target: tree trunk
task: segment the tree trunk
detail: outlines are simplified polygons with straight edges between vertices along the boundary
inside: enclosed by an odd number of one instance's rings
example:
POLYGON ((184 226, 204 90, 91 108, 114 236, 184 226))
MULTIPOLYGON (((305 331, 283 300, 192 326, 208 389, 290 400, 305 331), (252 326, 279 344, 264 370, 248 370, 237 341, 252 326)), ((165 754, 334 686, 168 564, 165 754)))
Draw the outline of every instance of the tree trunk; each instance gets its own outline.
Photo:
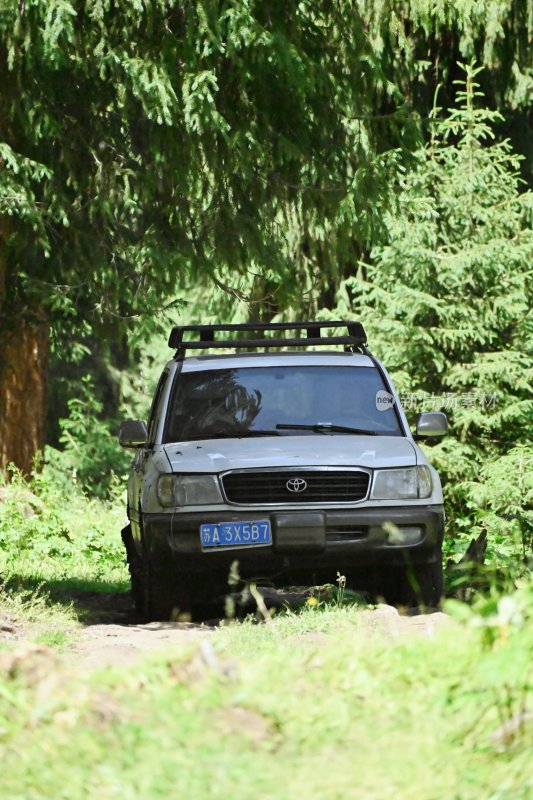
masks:
POLYGON ((14 331, 7 336, 3 334, 0 344, 0 470, 5 469, 11 462, 26 475, 31 472, 36 454, 44 447, 46 414, 47 371, 49 344, 49 329, 47 324, 29 324, 22 319, 14 331))
POLYGON ((49 351, 49 326, 42 314, 34 310, 17 310, 10 306, 6 298, 6 282, 7 268, 5 254, 5 243, 0 224, 0 472, 12 463, 26 475, 31 472, 35 456, 44 447, 45 435, 48 357, 49 351))

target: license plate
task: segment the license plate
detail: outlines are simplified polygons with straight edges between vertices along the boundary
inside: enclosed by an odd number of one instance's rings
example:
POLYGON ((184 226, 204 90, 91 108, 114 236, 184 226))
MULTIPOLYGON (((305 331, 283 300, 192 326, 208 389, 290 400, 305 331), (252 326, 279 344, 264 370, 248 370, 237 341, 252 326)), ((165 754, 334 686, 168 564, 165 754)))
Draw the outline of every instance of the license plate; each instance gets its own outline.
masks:
POLYGON ((260 520, 258 521, 221 523, 201 525, 200 530, 201 541, 204 548, 252 546, 267 545, 272 543, 270 520, 260 520))

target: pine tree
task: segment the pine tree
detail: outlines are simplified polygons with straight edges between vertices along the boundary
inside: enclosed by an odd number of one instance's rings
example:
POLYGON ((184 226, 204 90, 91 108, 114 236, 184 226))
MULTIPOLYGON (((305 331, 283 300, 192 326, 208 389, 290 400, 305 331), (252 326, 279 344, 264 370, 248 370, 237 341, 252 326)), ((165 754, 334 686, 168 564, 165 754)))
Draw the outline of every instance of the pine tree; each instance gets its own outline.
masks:
POLYGON ((13 460, 28 471, 35 448, 42 444, 49 331, 56 342, 77 341, 86 331, 117 341, 127 320, 156 313, 184 275, 208 278, 217 267, 240 271, 257 266, 297 285, 297 278, 285 264, 287 228, 297 219, 299 238, 327 275, 356 256, 359 229, 365 237, 380 223, 379 206, 389 192, 379 153, 388 141, 404 147, 417 127, 376 61, 355 2, 251 2, 221 4, 212 0, 156 0, 150 3, 83 2, 79 0, 4 0, 0 9, 0 65, 4 82, 0 88, 0 467, 13 460), (367 116, 384 95, 392 110, 384 125, 377 130, 367 116), (366 213, 367 197, 373 197, 375 214, 366 213))
MULTIPOLYGON (((507 141, 496 141, 492 125, 501 119, 500 113, 478 106, 482 96, 476 79, 480 68, 465 66, 466 78, 458 84, 457 106, 442 117, 436 109, 428 143, 418 154, 415 170, 398 176, 399 211, 387 215, 388 243, 373 250, 371 261, 360 266, 362 275, 344 282, 337 313, 355 309, 369 330, 371 344, 392 371, 411 417, 424 407, 449 413, 452 435, 431 449, 432 458, 443 474, 452 511, 448 522, 453 532, 462 516, 472 525, 471 509, 480 509, 477 499, 483 494, 485 509, 490 508, 490 499, 482 488, 503 457, 508 465, 531 457, 527 450, 533 409, 531 379, 532 323, 530 286, 533 258, 533 193, 525 190, 519 174, 520 160, 507 141)), ((505 527, 499 502, 499 533, 505 527)))

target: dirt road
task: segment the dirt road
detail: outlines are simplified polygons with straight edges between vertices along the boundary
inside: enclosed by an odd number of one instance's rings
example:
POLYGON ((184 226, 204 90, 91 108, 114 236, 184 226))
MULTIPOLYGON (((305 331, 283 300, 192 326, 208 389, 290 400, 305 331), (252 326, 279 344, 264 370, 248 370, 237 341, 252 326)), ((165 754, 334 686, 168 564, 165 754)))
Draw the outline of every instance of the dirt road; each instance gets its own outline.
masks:
MULTIPOLYGON (((72 659, 82 661, 85 668, 91 669, 109 666, 130 666, 136 663, 143 654, 163 649, 168 646, 188 645, 194 641, 214 636, 216 627, 187 623, 176 623, 168 622, 130 625, 104 624, 88 625, 83 631, 80 639, 71 652, 72 659)), ((452 622, 444 613, 422 614, 415 616, 401 616, 396 609, 389 606, 382 606, 375 609, 361 611, 361 623, 372 635, 382 635, 390 640, 409 635, 432 636, 437 629, 452 622)), ((323 638, 326 644, 327 634, 307 634, 314 639, 323 638)))
MULTIPOLYGON (((108 614, 107 619, 85 626, 78 641, 71 652, 72 658, 83 663, 87 669, 109 666, 133 665, 145 654, 173 646, 186 646, 195 641, 212 637, 221 622, 217 617, 201 623, 173 622, 156 622, 140 624, 129 609, 129 597, 115 596, 109 608, 94 607, 93 616, 108 614)), ((432 636, 437 628, 453 623, 444 613, 402 615, 392 606, 382 605, 374 608, 362 609, 358 614, 358 622, 372 635, 380 635, 392 641, 408 635, 432 636)), ((286 605, 293 608, 300 606, 310 594, 309 590, 295 591, 278 591, 271 589, 262 589, 267 607, 286 605)), ((252 597, 240 610, 240 616, 256 612, 259 621, 261 616, 254 601, 252 597)), ((328 634, 303 634, 315 640, 322 639, 327 643, 328 634)))
MULTIPOLYGON (((184 647, 198 641, 211 639, 222 622, 217 617, 200 623, 180 622, 155 622, 141 624, 132 610, 129 593, 119 594, 108 594, 79 592, 72 595, 71 600, 83 620, 83 627, 74 631, 73 643, 65 647, 64 656, 67 661, 90 670, 108 667, 129 667, 139 662, 144 655, 171 647, 184 647)), ((379 635, 392 642, 404 636, 432 636, 437 629, 453 623, 448 616, 440 612, 428 614, 414 613, 403 615, 391 606, 381 605, 374 608, 362 608, 357 615, 357 624, 362 626, 372 635, 379 635)), ((0 619, 0 638, 14 646, 23 645, 37 636, 35 626, 23 624, 12 618, 0 619)), ((285 593, 268 590, 267 606, 286 604, 293 607, 301 605, 309 593, 304 591, 285 593)), ((299 634, 315 642, 320 641, 327 645, 329 633, 299 634)), ((248 608, 241 609, 241 614, 255 611, 251 603, 248 608)))

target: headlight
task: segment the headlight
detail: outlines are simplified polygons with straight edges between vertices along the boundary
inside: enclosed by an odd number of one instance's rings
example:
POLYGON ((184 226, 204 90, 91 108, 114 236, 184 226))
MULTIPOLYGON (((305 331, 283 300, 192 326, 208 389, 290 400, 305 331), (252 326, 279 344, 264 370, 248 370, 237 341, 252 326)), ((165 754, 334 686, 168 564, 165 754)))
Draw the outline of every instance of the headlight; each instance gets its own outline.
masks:
POLYGON ((432 481, 430 469, 426 466, 421 466, 401 469, 395 469, 375 470, 374 479, 371 495, 372 499, 420 499, 430 497, 432 490, 432 481))
POLYGON ((430 468, 424 465, 417 467, 418 479, 418 498, 429 498, 433 490, 433 486, 430 468))
POLYGON ((166 474, 160 476, 157 483, 157 496, 161 505, 165 507, 176 506, 205 505, 221 503, 222 499, 216 475, 180 475, 166 474))

